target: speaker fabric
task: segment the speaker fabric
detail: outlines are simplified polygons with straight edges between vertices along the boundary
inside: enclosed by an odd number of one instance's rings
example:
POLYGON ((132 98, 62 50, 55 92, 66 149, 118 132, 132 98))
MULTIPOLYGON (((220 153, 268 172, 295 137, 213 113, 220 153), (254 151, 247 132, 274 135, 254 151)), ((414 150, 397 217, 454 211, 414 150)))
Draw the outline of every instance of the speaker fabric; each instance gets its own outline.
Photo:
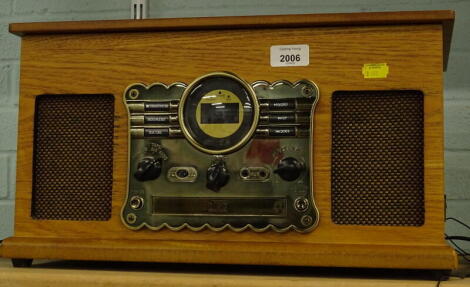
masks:
POLYGON ((36 98, 33 172, 32 215, 33 219, 78 220, 109 220, 111 216, 111 206, 113 175, 113 157, 114 97, 110 95, 41 95, 36 98))
POLYGON ((335 224, 366 225, 419 226, 424 224, 424 170, 423 155, 424 151, 423 104, 423 94, 419 91, 339 91, 334 93, 332 99, 332 162, 331 173, 332 219, 335 224))

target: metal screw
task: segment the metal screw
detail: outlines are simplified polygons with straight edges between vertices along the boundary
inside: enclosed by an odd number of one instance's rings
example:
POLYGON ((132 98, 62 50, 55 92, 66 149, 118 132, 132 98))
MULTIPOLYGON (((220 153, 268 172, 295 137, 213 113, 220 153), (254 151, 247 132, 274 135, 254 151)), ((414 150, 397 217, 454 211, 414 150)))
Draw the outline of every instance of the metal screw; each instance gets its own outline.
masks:
POLYGON ((139 196, 135 196, 131 198, 130 203, 130 207, 135 210, 142 208, 144 204, 144 199, 139 196))
POLYGON ((129 97, 132 99, 136 99, 139 95, 139 91, 136 89, 131 89, 129 92, 129 97))
POLYGON ((313 219, 312 217, 308 215, 304 215, 301 219, 300 222, 301 220, 302 225, 307 226, 311 225, 313 223, 313 219))
POLYGON ((298 197, 294 202, 294 208, 299 212, 303 212, 307 210, 309 206, 309 203, 307 199, 303 197, 298 197))
POLYGON ((130 224, 132 224, 136 222, 137 218, 137 216, 135 214, 131 213, 129 213, 126 218, 127 222, 130 224))
POLYGON ((313 88, 311 86, 307 85, 305 86, 301 89, 302 94, 307 97, 310 97, 311 96, 313 92, 313 88))

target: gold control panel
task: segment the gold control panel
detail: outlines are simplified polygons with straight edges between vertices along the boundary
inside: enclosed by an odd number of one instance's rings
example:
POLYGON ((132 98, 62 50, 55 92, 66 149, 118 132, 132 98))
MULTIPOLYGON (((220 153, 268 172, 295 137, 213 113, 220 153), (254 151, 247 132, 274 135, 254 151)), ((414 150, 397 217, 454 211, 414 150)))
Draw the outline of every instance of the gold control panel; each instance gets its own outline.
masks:
POLYGON ((188 85, 178 82, 168 86, 162 83, 156 83, 149 86, 142 84, 133 84, 124 91, 124 100, 129 113, 130 141, 128 195, 122 209, 122 221, 130 230, 145 227, 155 230, 166 228, 174 231, 186 228, 196 231, 207 228, 216 231, 227 229, 238 231, 249 229, 259 232, 269 230, 284 232, 291 230, 306 232, 313 230, 318 221, 318 213, 313 199, 311 171, 312 162, 312 119, 319 93, 317 86, 312 81, 302 80, 293 83, 283 80, 272 83, 257 81, 250 84, 234 74, 226 72, 214 72, 196 79, 188 85))

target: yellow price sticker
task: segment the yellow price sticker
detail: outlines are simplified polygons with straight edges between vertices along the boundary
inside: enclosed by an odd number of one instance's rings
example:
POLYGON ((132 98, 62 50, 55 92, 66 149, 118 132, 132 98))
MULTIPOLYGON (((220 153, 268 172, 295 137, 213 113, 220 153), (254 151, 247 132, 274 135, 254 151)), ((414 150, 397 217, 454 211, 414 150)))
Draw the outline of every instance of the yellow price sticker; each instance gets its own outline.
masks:
POLYGON ((364 64, 362 68, 362 73, 365 79, 370 79, 387 78, 387 76, 389 72, 389 68, 387 64, 385 63, 372 63, 368 64, 364 64))

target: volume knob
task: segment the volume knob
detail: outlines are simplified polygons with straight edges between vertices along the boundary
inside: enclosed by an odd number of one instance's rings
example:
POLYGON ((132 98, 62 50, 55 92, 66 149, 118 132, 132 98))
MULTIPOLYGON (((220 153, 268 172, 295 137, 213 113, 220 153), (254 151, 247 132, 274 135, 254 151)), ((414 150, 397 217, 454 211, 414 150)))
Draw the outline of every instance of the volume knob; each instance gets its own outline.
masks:
POLYGON ((162 167, 162 159, 156 159, 153 157, 149 156, 144 158, 139 162, 137 166, 137 170, 135 171, 134 176, 137 180, 141 181, 145 181, 157 179, 160 176, 162 167))
POLYGON ((207 180, 206 187, 209 189, 217 192, 218 191, 224 186, 228 183, 230 177, 229 172, 224 161, 219 161, 215 163, 214 163, 208 168, 207 173, 207 180))
POLYGON ((274 173, 278 174, 283 180, 288 181, 293 181, 297 179, 300 175, 304 168, 303 164, 296 159, 292 157, 288 157, 281 160, 278 164, 277 169, 274 170, 274 173))

